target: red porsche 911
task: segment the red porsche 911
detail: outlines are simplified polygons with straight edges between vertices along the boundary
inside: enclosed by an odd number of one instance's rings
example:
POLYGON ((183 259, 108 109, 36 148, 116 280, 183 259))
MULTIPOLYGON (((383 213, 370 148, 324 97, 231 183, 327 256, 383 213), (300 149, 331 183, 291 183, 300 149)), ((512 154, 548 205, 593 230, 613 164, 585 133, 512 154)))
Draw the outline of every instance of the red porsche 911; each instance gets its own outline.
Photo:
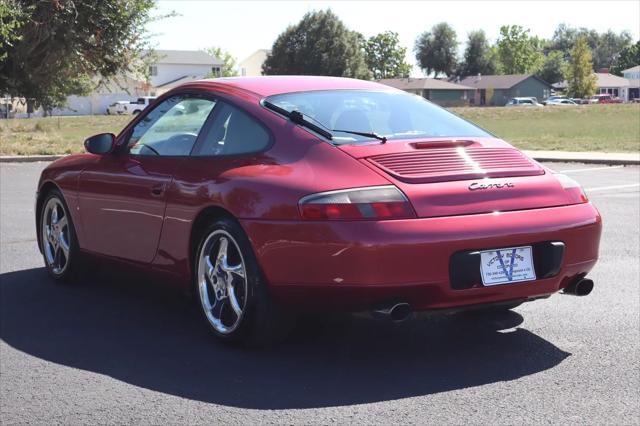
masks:
POLYGON ((229 342, 257 342, 281 333, 296 312, 371 311, 398 321, 417 311, 450 311, 466 309, 510 309, 526 301, 547 297, 559 291, 577 295, 588 295, 594 283, 585 277, 597 261, 601 226, 600 215, 575 180, 549 170, 500 139, 420 97, 376 83, 343 78, 282 76, 206 80, 185 84, 163 95, 130 122, 119 135, 99 134, 84 141, 87 153, 67 156, 44 169, 38 186, 36 216, 39 246, 49 273, 57 281, 76 279, 89 257, 123 262, 192 290, 214 335, 229 342))

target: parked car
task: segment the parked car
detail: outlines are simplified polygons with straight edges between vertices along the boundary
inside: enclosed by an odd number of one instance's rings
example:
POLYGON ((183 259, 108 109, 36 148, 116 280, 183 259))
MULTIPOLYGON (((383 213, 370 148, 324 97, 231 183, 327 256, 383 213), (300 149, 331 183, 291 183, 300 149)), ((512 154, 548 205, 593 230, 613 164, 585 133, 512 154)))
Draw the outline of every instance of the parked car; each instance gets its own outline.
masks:
POLYGON ((571 98, 572 101, 579 105, 583 105, 588 104, 590 103, 588 98, 571 98))
POLYGON ((596 263, 601 229, 601 216, 575 180, 546 168, 506 142, 422 98, 374 82, 328 77, 291 77, 283 76, 208 80, 184 84, 162 95, 150 108, 141 112, 116 136, 106 132, 85 140, 86 153, 67 156, 48 165, 41 174, 36 197, 37 240, 49 275, 58 282, 80 280, 91 258, 136 267, 155 279, 172 282, 194 293, 203 318, 213 334, 224 341, 260 344, 286 334, 293 316, 300 312, 370 311, 395 321, 407 319, 413 311, 504 310, 560 292, 586 296, 594 285, 586 275, 596 263))
POLYGON ((128 101, 118 101, 109 105, 106 110, 107 115, 117 115, 128 114, 128 107, 132 103, 128 101))
POLYGON ((564 99, 568 99, 568 97, 567 96, 555 95, 549 97, 542 102, 543 105, 547 105, 548 102, 550 102, 564 99))
POLYGON ((566 99, 560 99, 548 100, 546 104, 546 106, 574 106, 578 105, 577 103, 572 100, 568 99, 564 98, 566 99))
POLYGON ((131 114, 135 115, 141 112, 157 98, 154 96, 147 96, 143 97, 139 97, 136 102, 130 102, 130 105, 128 106, 128 110, 131 114))
POLYGON ((516 97, 510 99, 505 106, 508 107, 542 107, 542 105, 538 103, 535 98, 527 97, 516 97))
POLYGON ((615 103, 620 103, 624 102, 620 98, 614 97, 610 94, 598 94, 593 96, 592 95, 590 103, 608 104, 615 103))

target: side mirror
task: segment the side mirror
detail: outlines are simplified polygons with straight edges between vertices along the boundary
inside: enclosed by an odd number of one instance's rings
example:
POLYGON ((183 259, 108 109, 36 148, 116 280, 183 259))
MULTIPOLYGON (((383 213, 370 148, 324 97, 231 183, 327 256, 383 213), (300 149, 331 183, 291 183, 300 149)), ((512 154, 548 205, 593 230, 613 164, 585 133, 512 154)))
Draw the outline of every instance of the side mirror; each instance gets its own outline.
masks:
POLYGON ((114 134, 110 133, 103 133, 96 135, 92 136, 85 140, 84 145, 87 152, 94 154, 101 155, 108 154, 112 152, 115 146, 116 138, 114 134))

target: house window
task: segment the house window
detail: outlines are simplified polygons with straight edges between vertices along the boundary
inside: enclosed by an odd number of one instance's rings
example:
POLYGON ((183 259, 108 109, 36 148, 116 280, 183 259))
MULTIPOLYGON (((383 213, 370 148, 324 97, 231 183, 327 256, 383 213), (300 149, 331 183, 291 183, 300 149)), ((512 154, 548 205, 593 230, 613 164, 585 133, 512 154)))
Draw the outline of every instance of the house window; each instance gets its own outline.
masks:
POLYGON ((243 67, 241 69, 241 76, 246 76, 246 69, 247 68, 243 67))
POLYGON ((219 67, 212 67, 212 72, 214 76, 220 77, 221 75, 221 68, 219 67))
POLYGON ((151 76, 157 76, 158 74, 157 70, 157 66, 153 65, 148 67, 150 68, 148 69, 150 77, 151 76))

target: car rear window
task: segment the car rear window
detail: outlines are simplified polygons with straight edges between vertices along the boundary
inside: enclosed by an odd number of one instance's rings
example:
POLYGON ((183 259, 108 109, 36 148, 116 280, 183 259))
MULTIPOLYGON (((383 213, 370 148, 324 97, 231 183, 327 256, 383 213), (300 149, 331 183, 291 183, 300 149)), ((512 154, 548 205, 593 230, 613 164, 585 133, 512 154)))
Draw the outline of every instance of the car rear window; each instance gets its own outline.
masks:
POLYGON ((418 96, 403 92, 387 91, 338 90, 324 90, 281 94, 268 97, 265 100, 289 112, 296 110, 332 132, 334 143, 355 143, 372 139, 370 138, 336 131, 345 130, 380 134, 390 140, 427 138, 434 137, 454 138, 467 137, 486 137, 491 135, 473 124, 418 96))

